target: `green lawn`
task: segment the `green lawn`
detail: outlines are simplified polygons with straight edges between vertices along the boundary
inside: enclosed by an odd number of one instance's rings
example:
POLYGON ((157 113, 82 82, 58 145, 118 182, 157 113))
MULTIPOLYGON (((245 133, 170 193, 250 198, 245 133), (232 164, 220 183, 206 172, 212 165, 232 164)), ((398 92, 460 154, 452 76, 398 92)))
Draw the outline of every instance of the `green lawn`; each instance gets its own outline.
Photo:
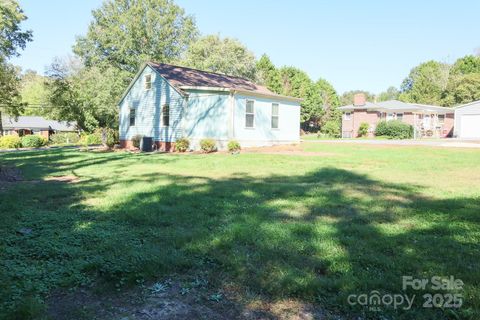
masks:
POLYGON ((27 181, 10 185, 0 192, 0 317, 25 317, 30 313, 39 316, 42 311, 42 302, 52 290, 60 288, 93 287, 99 290, 127 290, 140 283, 173 277, 205 277, 212 288, 234 290, 243 304, 251 300, 276 301, 292 297, 335 315, 406 319, 480 318, 480 150, 305 143, 302 147, 310 156, 251 154, 230 155, 222 154, 199 155, 100 153, 65 150, 0 154, 0 165, 18 165, 27 181), (429 289, 424 291, 402 290, 402 275, 423 278, 451 275, 463 281, 464 304, 460 309, 422 308, 424 293, 439 293, 429 289), (417 294, 413 309, 408 311, 384 307, 377 311, 347 304, 349 294, 368 293, 376 289, 382 294, 417 294), (47 176, 77 176, 80 180, 75 183, 43 181, 47 176), (31 228, 31 234, 19 234, 20 228, 31 228))

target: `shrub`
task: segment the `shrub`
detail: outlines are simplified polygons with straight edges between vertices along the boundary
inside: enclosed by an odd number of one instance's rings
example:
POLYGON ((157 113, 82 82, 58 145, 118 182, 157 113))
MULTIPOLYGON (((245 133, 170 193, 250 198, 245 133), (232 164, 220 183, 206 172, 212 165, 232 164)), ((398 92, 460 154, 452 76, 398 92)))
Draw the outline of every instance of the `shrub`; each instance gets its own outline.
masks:
POLYGON ((202 151, 206 153, 210 153, 216 151, 216 144, 215 140, 211 139, 202 139, 200 142, 200 146, 202 151))
POLYGON ((235 140, 231 140, 230 142, 229 140, 227 147, 229 152, 237 152, 241 150, 241 147, 239 142, 235 140))
POLYGON ((369 128, 369 124, 365 122, 362 122, 359 127, 358 131, 358 135, 359 137, 363 137, 368 135, 369 128))
POLYGON ((41 136, 37 135, 26 135, 21 138, 21 141, 22 147, 27 148, 38 148, 43 146, 47 144, 48 140, 45 138, 41 136))
POLYGON ((18 136, 14 135, 10 135, 6 136, 0 137, 0 149, 7 149, 20 148, 21 146, 21 140, 18 136))
POLYGON ((97 133, 92 133, 88 134, 84 134, 81 138, 80 140, 81 144, 86 145, 97 145, 102 144, 102 142, 101 135, 100 135, 97 133))
POLYGON ((327 121, 321 128, 321 133, 330 137, 337 138, 341 137, 340 136, 340 124, 339 122, 334 120, 329 120, 331 121, 327 121))
POLYGON ((140 143, 142 139, 142 135, 136 135, 132 137, 132 143, 135 148, 140 148, 140 143))
POLYGON ((99 128, 94 131, 94 134, 100 137, 100 143, 105 145, 110 148, 113 148, 114 146, 118 141, 118 131, 110 128, 99 128))
POLYGON ((394 139, 408 139, 413 138, 413 126, 402 122, 398 120, 393 120, 389 121, 381 121, 377 124, 375 132, 375 136, 387 136, 394 139))
POLYGON ((175 149, 179 152, 185 152, 189 149, 190 143, 188 139, 186 138, 181 138, 176 140, 175 149))
POLYGON ((75 144, 79 143, 80 137, 77 133, 73 132, 63 132, 65 133, 60 133, 54 134, 50 136, 50 140, 52 144, 75 144))

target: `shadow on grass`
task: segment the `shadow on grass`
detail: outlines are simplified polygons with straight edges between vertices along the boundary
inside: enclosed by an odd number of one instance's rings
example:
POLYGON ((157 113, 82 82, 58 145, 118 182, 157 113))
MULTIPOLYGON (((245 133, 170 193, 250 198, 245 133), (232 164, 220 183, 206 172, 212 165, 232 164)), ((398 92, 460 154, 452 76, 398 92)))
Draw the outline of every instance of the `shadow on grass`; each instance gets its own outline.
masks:
MULTIPOLYGON (((124 175, 105 180, 92 179, 75 184, 54 183, 36 184, 21 184, 0 194, 1 224, 1 283, 7 284, 2 296, 4 310, 15 310, 25 297, 48 294, 53 287, 87 286, 101 281, 118 287, 177 274, 206 277, 214 287, 233 286, 241 295, 274 301, 286 298, 295 298, 333 313, 361 315, 370 318, 389 316, 401 318, 424 318, 473 317, 479 306, 479 241, 480 201, 474 198, 434 199, 421 197, 421 187, 380 182, 354 172, 333 168, 324 168, 306 175, 254 177, 241 173, 228 178, 214 179, 202 176, 140 174, 134 177, 124 175), (459 310, 424 309, 422 295, 428 291, 401 291, 403 275, 419 278, 452 275, 464 281, 465 306, 459 310), (411 311, 386 306, 375 312, 359 305, 349 305, 346 300, 350 294, 370 293, 374 289, 383 294, 405 293, 418 295, 411 311), (32 228, 32 234, 19 235, 17 231, 23 227, 32 228), (150 187, 134 188, 140 183, 150 187)), ((19 165, 40 176, 48 174, 53 166, 60 165, 71 171, 94 165, 100 171, 107 162, 110 169, 143 160, 121 154, 87 156, 72 162, 62 153, 33 156, 30 160, 10 159, 19 161, 19 165)), ((166 164, 174 158, 155 157, 155 163, 166 164)))

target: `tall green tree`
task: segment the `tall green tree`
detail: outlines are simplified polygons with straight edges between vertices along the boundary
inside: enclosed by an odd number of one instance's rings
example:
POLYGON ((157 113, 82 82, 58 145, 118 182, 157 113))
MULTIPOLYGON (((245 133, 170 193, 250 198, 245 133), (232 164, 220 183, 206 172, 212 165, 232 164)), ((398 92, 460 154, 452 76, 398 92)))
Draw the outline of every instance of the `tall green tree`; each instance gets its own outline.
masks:
POLYGON ((256 68, 257 82, 265 86, 270 90, 275 93, 280 94, 282 91, 282 86, 280 74, 279 72, 268 56, 265 54, 263 54, 256 64, 256 68))
POLYGON ((88 68, 84 67, 78 60, 65 60, 57 59, 52 63, 47 72, 48 79, 47 83, 48 93, 48 102, 53 106, 48 113, 50 118, 69 121, 75 121, 80 128, 88 132, 92 132, 95 128, 102 127, 116 127, 118 120, 118 110, 114 104, 118 98, 118 93, 123 91, 128 84, 125 80, 125 72, 113 67, 104 66, 100 67, 96 66, 92 66, 88 68))
POLYGON ((251 80, 255 80, 255 72, 256 62, 254 54, 244 45, 236 39, 228 38, 222 38, 218 35, 207 35, 199 39, 191 44, 180 63, 185 66, 207 71, 231 75, 246 78, 251 80))
POLYGON ((320 98, 321 112, 321 119, 320 126, 325 125, 328 121, 332 121, 340 125, 341 113, 338 109, 340 105, 340 99, 336 91, 332 85, 328 81, 324 79, 319 79, 315 84, 315 89, 318 93, 320 98))
POLYGON ((444 95, 444 99, 443 103, 447 106, 453 106, 480 100, 480 73, 470 73, 463 75, 456 75, 452 76, 450 80, 444 95))
POLYGON ((106 0, 99 9, 93 11, 93 19, 85 36, 79 37, 73 49, 80 62, 70 63, 54 61, 48 73, 48 101, 52 105, 51 116, 57 119, 76 121, 81 128, 90 132, 96 127, 117 127, 118 113, 117 104, 122 94, 142 63, 149 60, 167 63, 178 60, 184 53, 189 45, 196 39, 198 32, 193 17, 186 15, 183 9, 170 0, 106 0))
POLYGON ((448 85, 450 70, 451 66, 445 63, 441 63, 433 60, 421 64, 411 70, 409 76, 402 82, 400 100, 407 102, 421 103, 424 104, 441 105, 443 102, 443 94, 448 85))
POLYGON ((353 100, 355 95, 360 93, 365 94, 366 98, 366 100, 372 102, 376 99, 374 94, 367 91, 361 90, 351 90, 353 91, 348 91, 343 93, 340 98, 341 105, 349 105, 353 103, 353 100))
POLYGON ((93 66, 106 65, 134 74, 142 63, 148 60, 153 60, 159 62, 169 62, 179 59, 196 37, 198 32, 193 17, 185 14, 183 9, 170 0, 109 0, 104 2, 100 8, 93 11, 93 20, 90 25, 86 36, 78 38, 73 51, 83 59, 87 67, 93 66))
POLYGON ((23 114, 28 115, 32 115, 43 116, 49 111, 47 90, 45 85, 46 77, 40 75, 35 71, 31 70, 27 70, 21 75, 20 84, 20 93, 22 102, 26 104, 23 114))
POLYGON ((390 86, 387 90, 377 95, 376 101, 380 102, 383 101, 394 100, 398 99, 400 95, 400 91, 395 87, 394 86, 390 86))
POLYGON ((10 57, 19 55, 19 50, 24 49, 28 41, 32 40, 32 32, 22 30, 21 23, 27 19, 17 1, 13 0, 2 0, 0 3, 0 135, 3 135, 2 116, 2 111, 14 116, 18 116, 23 110, 23 105, 20 98, 19 87, 20 80, 17 69, 7 62, 10 57))
POLYGON ((454 76, 459 75, 464 75, 474 73, 480 73, 480 56, 467 55, 467 56, 458 59, 453 65, 450 71, 450 74, 454 76))

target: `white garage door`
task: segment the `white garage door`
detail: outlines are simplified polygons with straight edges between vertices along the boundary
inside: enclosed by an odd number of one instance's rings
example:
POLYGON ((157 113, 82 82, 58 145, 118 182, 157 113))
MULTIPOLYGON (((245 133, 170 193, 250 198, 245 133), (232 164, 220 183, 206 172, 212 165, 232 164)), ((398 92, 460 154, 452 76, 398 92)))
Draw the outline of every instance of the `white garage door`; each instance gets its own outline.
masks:
POLYGON ((478 115, 462 115, 461 118, 461 132, 460 134, 462 138, 480 138, 480 114, 476 114, 478 115))

